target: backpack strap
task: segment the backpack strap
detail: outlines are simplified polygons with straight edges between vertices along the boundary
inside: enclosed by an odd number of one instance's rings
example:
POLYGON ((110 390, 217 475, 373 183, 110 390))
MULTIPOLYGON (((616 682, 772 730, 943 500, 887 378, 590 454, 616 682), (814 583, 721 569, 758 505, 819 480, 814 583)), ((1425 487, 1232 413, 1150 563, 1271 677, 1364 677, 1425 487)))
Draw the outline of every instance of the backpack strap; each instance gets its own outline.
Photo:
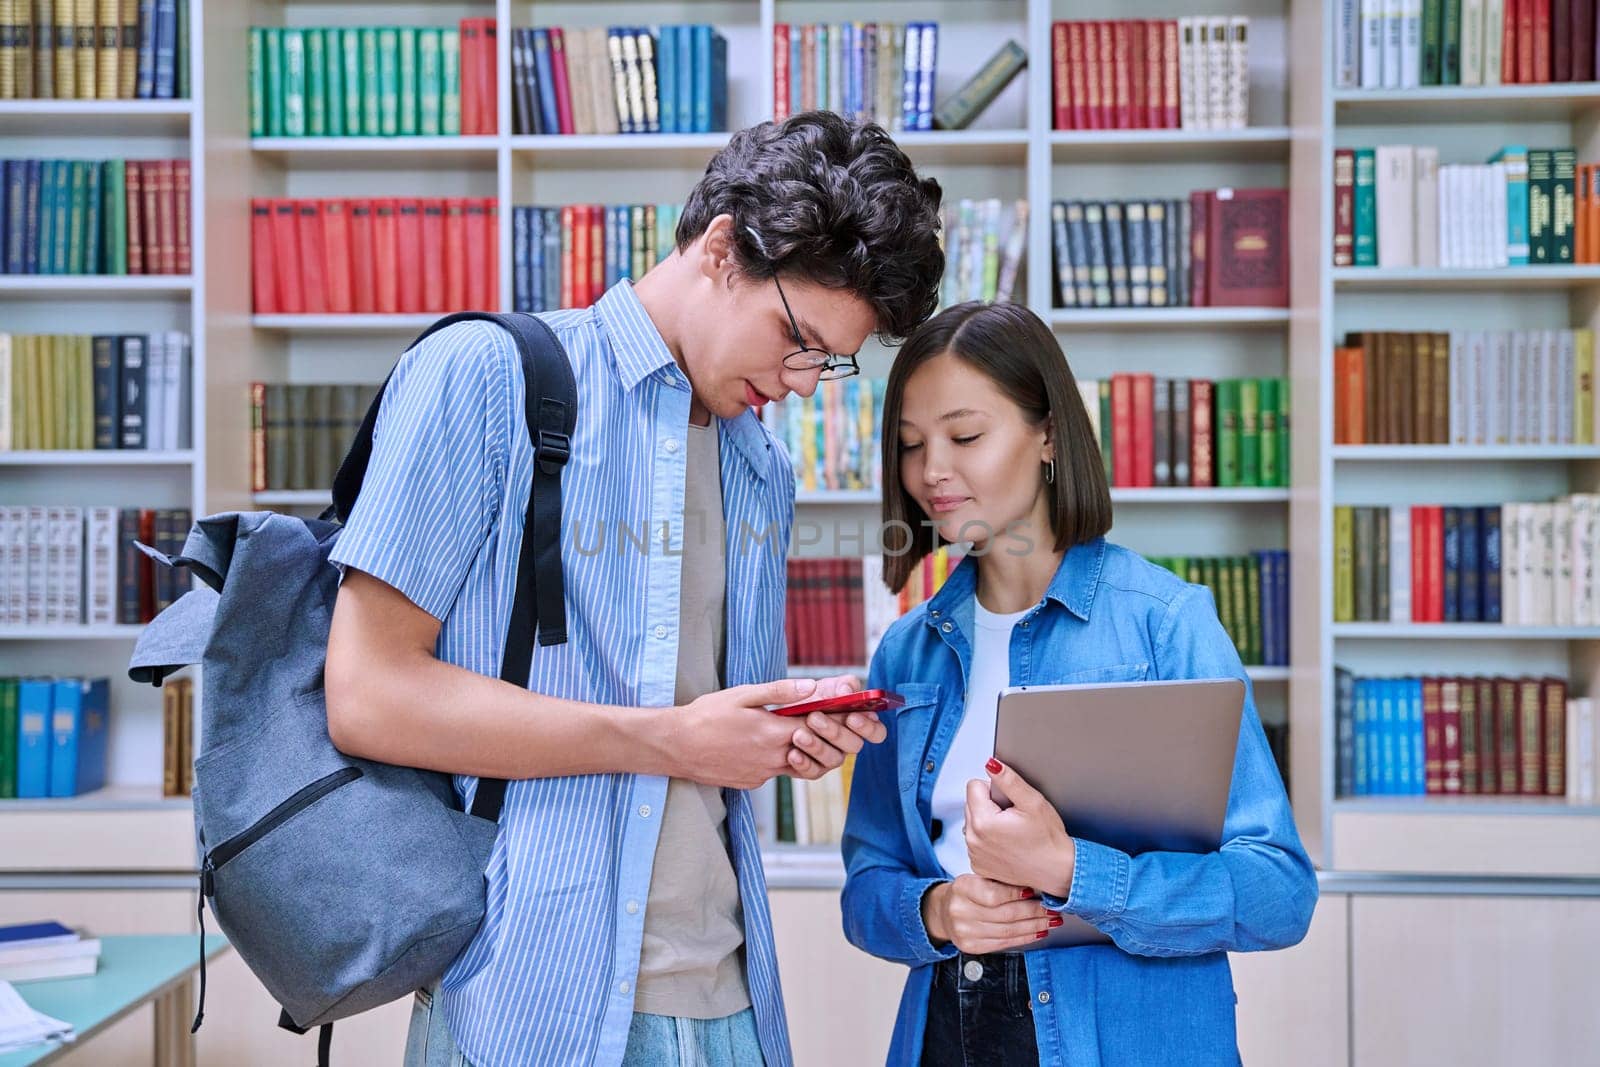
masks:
MULTIPOLYGON (((545 646, 565 643, 567 638, 560 550, 561 507, 560 474, 569 457, 577 412, 576 386, 570 363, 554 332, 540 319, 532 315, 462 312, 443 317, 415 340, 411 347, 441 329, 462 321, 489 321, 508 331, 516 341, 524 370, 525 420, 534 452, 534 467, 519 555, 516 589, 499 678, 521 688, 528 685, 534 640, 545 646)), ((360 430, 334 480, 331 516, 345 523, 351 514, 371 456, 374 429, 387 380, 365 415, 360 430)), ((470 813, 497 822, 506 789, 505 780, 480 778, 470 813)))

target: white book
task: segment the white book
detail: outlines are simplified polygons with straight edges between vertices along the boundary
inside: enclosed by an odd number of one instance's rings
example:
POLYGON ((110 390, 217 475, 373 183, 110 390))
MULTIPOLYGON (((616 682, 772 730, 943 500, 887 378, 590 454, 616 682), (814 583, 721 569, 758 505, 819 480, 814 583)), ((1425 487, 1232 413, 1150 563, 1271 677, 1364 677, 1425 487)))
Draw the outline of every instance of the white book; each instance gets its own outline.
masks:
POLYGON ((795 844, 800 845, 808 845, 813 843, 810 793, 813 783, 806 779, 793 777, 791 783, 795 844))
POLYGON ((1509 249, 1506 237, 1508 230, 1507 166, 1503 163, 1490 164, 1490 215, 1486 240, 1490 253, 1488 266, 1496 268, 1510 266, 1509 249))
POLYGON ((1081 398, 1088 416, 1094 439, 1098 442, 1102 439, 1099 406, 1099 381, 1078 379, 1077 383, 1081 398))
POLYGON ((1339 0, 1335 37, 1336 87, 1341 88, 1355 88, 1360 86, 1360 33, 1361 25, 1359 0, 1339 0))
POLYGON ((1600 499, 1593 494, 1577 493, 1570 495, 1571 514, 1570 541, 1572 557, 1572 610, 1571 623, 1575 626, 1593 626, 1595 622, 1595 607, 1593 582, 1594 570, 1594 515, 1596 504, 1600 499))
POLYGON ((61 557, 61 543, 58 532, 62 524, 62 507, 50 506, 45 509, 43 533, 43 560, 42 571, 39 575, 43 601, 43 617, 41 621, 47 625, 58 625, 62 622, 61 557))
POLYGON ((1403 89, 1420 87, 1421 46, 1423 7, 1423 0, 1403 0, 1400 85, 1403 89))
POLYGON ((1523 591, 1523 606, 1527 611, 1524 618, 1524 624, 1538 626, 1552 625, 1554 621, 1554 602, 1556 595, 1556 574, 1557 554, 1555 540, 1555 506, 1549 502, 1529 506, 1528 552, 1529 568, 1525 574, 1526 582, 1523 591))
POLYGON ((1540 393, 1543 409, 1540 414, 1538 443, 1547 445, 1559 443, 1561 394, 1560 383, 1560 331, 1551 329, 1540 330, 1542 355, 1540 365, 1541 378, 1540 393))
POLYGON ((1376 148, 1376 188, 1378 265, 1383 268, 1411 267, 1416 264, 1414 218, 1416 209, 1415 196, 1415 151, 1410 145, 1383 145, 1376 148))
POLYGON ((1594 698, 1579 698, 1579 714, 1580 730, 1578 754, 1579 761, 1580 803, 1595 804, 1600 790, 1600 745, 1600 723, 1597 723, 1594 698))
POLYGON ((1531 362, 1530 345, 1530 331, 1512 330, 1507 392, 1500 394, 1508 398, 1507 443, 1520 445, 1528 443, 1529 405, 1528 400, 1531 362))
POLYGON ((1460 0, 1460 39, 1459 44, 1460 84, 1464 86, 1475 86, 1483 84, 1484 34, 1484 9, 1483 0, 1460 0))
POLYGON ((1432 146, 1419 146, 1414 149, 1413 173, 1414 177, 1414 245, 1415 265, 1419 267, 1439 267, 1438 150, 1432 146))
POLYGON ((163 335, 165 357, 162 372, 162 388, 165 395, 163 403, 164 426, 162 432, 164 448, 177 450, 180 446, 180 428, 181 420, 183 335, 177 332, 168 332, 163 335))
POLYGON ((1229 21, 1227 17, 1214 16, 1207 19, 1207 70, 1209 85, 1207 91, 1208 129, 1222 129, 1228 127, 1230 54, 1229 37, 1229 21))
POLYGON ((1454 229, 1452 225, 1451 210, 1454 205, 1457 165, 1444 165, 1437 168, 1437 204, 1435 225, 1437 237, 1437 266, 1447 268, 1455 266, 1454 229))
POLYGON ((1402 48, 1404 33, 1403 29, 1406 0, 1384 0, 1384 21, 1382 37, 1383 88, 1393 89, 1402 87, 1402 48))
POLYGON ((1515 334, 1510 331, 1495 331, 1491 336, 1488 363, 1485 370, 1483 391, 1479 394, 1485 399, 1485 445, 1505 445, 1511 441, 1511 413, 1513 409, 1511 385, 1515 334))
POLYGON ((1454 445, 1469 444, 1471 434, 1469 422, 1472 410, 1469 395, 1469 385, 1471 378, 1469 363, 1471 345, 1467 331, 1450 331, 1449 336, 1449 385, 1448 442, 1454 445))
POLYGON ((8 451, 12 449, 11 399, 12 379, 12 354, 11 335, 7 333, 0 333, 0 451, 8 451))
POLYGON ((1576 341, 1573 329, 1554 330, 1555 337, 1556 357, 1554 370, 1555 412, 1555 443, 1565 445, 1575 444, 1574 432, 1576 341))
POLYGON ((1199 129, 1196 105, 1195 50, 1194 40, 1196 19, 1192 17, 1177 18, 1179 33, 1179 79, 1180 129, 1199 129))
POLYGON ((1242 129, 1248 127, 1249 66, 1248 53, 1248 32, 1249 18, 1242 16, 1233 16, 1228 21, 1228 92, 1227 126, 1233 129, 1242 129))
POLYGON ((1504 232, 1504 215, 1496 215, 1496 205, 1493 168, 1489 165, 1480 164, 1473 167, 1476 183, 1476 196, 1478 208, 1477 252, 1476 261, 1480 268, 1487 269, 1497 266, 1496 237, 1504 232))
POLYGON ((3 608, 5 620, 8 624, 19 625, 28 622, 28 598, 29 586, 28 563, 28 510, 21 506, 12 506, 5 509, 9 523, 9 537, 5 543, 0 543, 0 551, 4 552, 7 570, 11 576, 6 603, 3 608))
POLYGON ((755 789, 748 791, 758 840, 763 845, 773 844, 777 839, 776 828, 777 778, 771 778, 755 789))
POLYGON ((1521 594, 1523 567, 1523 534, 1522 511, 1525 505, 1506 502, 1501 509, 1501 565, 1502 623, 1506 625, 1524 625, 1524 620, 1521 613, 1521 594))
POLYGON ((1201 16, 1192 19, 1192 39, 1190 45, 1191 70, 1193 98, 1193 128, 1203 130, 1212 128, 1210 103, 1209 44, 1209 21, 1201 16))
POLYGON ((0 507, 0 625, 9 625, 15 622, 11 615, 12 590, 14 581, 22 579, 21 572, 13 573, 9 548, 11 543, 15 521, 13 517, 13 509, 8 507, 0 507))
POLYGON ((1577 597, 1574 574, 1575 568, 1573 546, 1574 515, 1571 498, 1562 498, 1550 505, 1552 518, 1553 568, 1552 595, 1550 604, 1551 624, 1557 626, 1572 626, 1574 617, 1574 608, 1577 597))
POLYGON ((1501 84, 1501 69, 1503 58, 1503 32, 1504 0, 1484 0, 1484 38, 1482 84, 1488 86, 1501 84))
POLYGON ((1494 340, 1494 333, 1490 331, 1473 331, 1469 337, 1467 359, 1469 414, 1468 418, 1469 432, 1466 444, 1483 445, 1489 440, 1488 412, 1493 402, 1487 391, 1494 340))
POLYGON ((117 534, 119 515, 115 507, 93 507, 88 510, 85 544, 86 566, 85 593, 86 622, 91 625, 109 625, 115 623, 118 597, 118 556, 117 534))
POLYGON ((1412 622, 1411 594, 1411 509, 1407 506, 1391 506, 1389 515, 1390 567, 1390 618, 1392 622, 1407 623, 1412 622))
POLYGON ((1578 698, 1569 698, 1566 703, 1564 728, 1565 726, 1564 752, 1566 756, 1565 797, 1569 803, 1575 803, 1579 801, 1581 790, 1577 765, 1580 748, 1580 732, 1578 719, 1580 714, 1578 698))
POLYGON ((168 448, 164 435, 166 423, 165 410, 167 398, 164 386, 166 357, 166 346, 161 333, 151 333, 147 339, 145 363, 146 382, 145 389, 146 410, 144 419, 145 435, 145 449, 159 452, 168 448))
POLYGON ((1384 43, 1386 24, 1386 0, 1360 0, 1361 12, 1361 35, 1362 47, 1360 65, 1360 84, 1362 88, 1381 88, 1385 86, 1384 75, 1384 43))
POLYGON ((81 507, 70 506, 62 508, 61 524, 54 533, 59 540, 59 571, 57 582, 61 598, 61 623, 68 625, 81 625, 83 618, 84 513, 81 507))

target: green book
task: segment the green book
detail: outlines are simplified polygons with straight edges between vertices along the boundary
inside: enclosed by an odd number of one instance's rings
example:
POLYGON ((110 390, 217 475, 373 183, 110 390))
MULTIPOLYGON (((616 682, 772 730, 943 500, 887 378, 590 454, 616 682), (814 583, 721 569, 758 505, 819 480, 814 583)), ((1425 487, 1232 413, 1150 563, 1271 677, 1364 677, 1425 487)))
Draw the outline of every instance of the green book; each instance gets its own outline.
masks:
POLYGON ((793 789, 791 778, 787 776, 779 776, 775 781, 776 805, 776 837, 780 843, 795 843, 795 835, 793 789))
POLYGON ((377 136, 383 132, 380 112, 379 61, 379 30, 370 27, 360 29, 362 135, 377 136))
POLYGON ((378 103, 380 119, 380 134, 384 136, 396 136, 399 132, 400 89, 399 80, 399 33, 394 27, 378 29, 378 103))
POLYGON ((16 798, 16 788, 19 736, 18 705, 18 684, 15 678, 0 679, 0 799, 16 798))
POLYGON ((54 274, 64 274, 69 272, 69 261, 71 213, 71 184, 72 166, 70 161, 55 161, 55 195, 53 203, 53 212, 55 216, 52 256, 54 274))
POLYGON ((1376 171, 1375 148, 1358 148, 1354 150, 1355 176, 1353 195, 1354 223, 1354 266, 1377 266, 1375 181, 1376 171))
POLYGON ((87 243, 86 224, 87 165, 85 161, 76 160, 70 162, 69 170, 70 196, 68 208, 66 273, 77 275, 85 273, 85 248, 87 243))
POLYGON ((442 31, 425 29, 417 34, 418 102, 417 133, 426 136, 438 136, 441 132, 440 113, 443 90, 441 72, 440 39, 442 31))
POLYGON ((1261 595, 1260 566, 1258 557, 1241 557, 1241 563, 1245 578, 1245 592, 1247 619, 1247 653, 1243 661, 1248 664, 1260 664, 1263 659, 1262 648, 1261 595))
POLYGON ((1292 466, 1292 459, 1290 429, 1290 380, 1286 378, 1274 379, 1277 403, 1275 469, 1273 484, 1281 489, 1291 486, 1292 466))
POLYGON ((953 96, 940 105, 933 117, 934 129, 953 130, 964 129, 985 110, 1027 64, 1026 52, 1014 41, 1007 41, 953 96))
POLYGON ((125 162, 120 159, 111 159, 104 164, 104 179, 103 183, 104 203, 106 262, 103 273, 119 275, 127 275, 127 228, 125 162))
POLYGON ((327 28, 321 31, 325 73, 324 82, 326 105, 326 131, 328 136, 345 136, 345 101, 343 87, 343 61, 339 29, 327 28))
POLYGON ((283 73, 283 135, 290 137, 304 137, 307 132, 306 114, 307 88, 305 40, 301 30, 287 28, 282 31, 283 73))
POLYGON ((440 33, 441 107, 440 123, 442 135, 458 135, 460 131, 461 72, 460 59, 460 38, 458 29, 444 29, 440 33))
POLYGON ((266 65, 265 55, 266 29, 262 27, 251 27, 249 33, 250 125, 250 137, 261 137, 266 135, 266 65))
POLYGON ((1225 600, 1222 593, 1218 562, 1217 558, 1208 556, 1201 559, 1199 565, 1201 579, 1199 584, 1204 585, 1211 594, 1220 620, 1225 609, 1225 600))
POLYGON ((311 136, 327 136, 327 105, 326 60, 324 52, 324 36, 320 29, 313 28, 301 31, 304 51, 306 96, 305 103, 307 134, 311 136))
POLYGON ((1442 0, 1422 0, 1421 46, 1420 63, 1420 85, 1431 86, 1440 84, 1441 64, 1442 0))
POLYGON ((1186 569, 1183 576, 1190 584, 1205 585, 1205 578, 1202 558, 1190 557, 1186 561, 1186 569))
POLYGON ((358 30, 329 31, 339 35, 341 63, 341 84, 344 97, 344 134, 350 136, 363 135, 361 38, 358 30))
POLYGON ((1111 485, 1113 477, 1113 461, 1112 444, 1113 440, 1112 419, 1111 383, 1109 379, 1101 379, 1098 384, 1100 416, 1099 428, 1100 438, 1099 443, 1107 484, 1111 485))
POLYGON ((1554 243, 1553 238, 1553 202, 1554 198, 1553 153, 1546 149, 1529 149, 1528 154, 1528 200, 1530 263, 1537 265, 1547 265, 1553 262, 1554 243))
POLYGON ((1235 484, 1248 487, 1258 487, 1262 485, 1261 445, 1261 425, 1260 421, 1261 401, 1259 384, 1256 379, 1242 379, 1237 381, 1239 439, 1238 462, 1238 480, 1235 484))
POLYGON ((1235 611, 1233 569, 1230 558, 1222 557, 1217 560, 1217 585, 1215 593, 1218 608, 1219 620, 1237 648, 1239 644, 1238 633, 1238 621, 1235 611))
POLYGON ((1576 158, 1574 148, 1557 148, 1552 151, 1551 252, 1550 263, 1571 265, 1574 261, 1574 241, 1576 213, 1576 193, 1575 176, 1576 158))
POLYGON ((1354 622, 1354 569, 1353 565, 1354 539, 1354 514, 1352 506, 1338 505, 1334 507, 1334 622, 1354 622))
POLYGON ((263 30, 263 40, 265 71, 265 128, 267 136, 279 137, 284 135, 283 60, 283 29, 276 27, 268 27, 263 30))
POLYGON ((1441 60, 1439 85, 1459 85, 1461 65, 1461 0, 1441 0, 1442 13, 1441 20, 1441 60))
POLYGON ((418 79, 417 30, 413 27, 402 27, 396 31, 398 46, 398 131, 400 135, 413 136, 418 133, 418 106, 419 88, 418 79))
POLYGON ((106 273, 105 258, 103 253, 105 232, 103 217, 102 199, 103 163, 99 161, 89 161, 84 164, 85 172, 84 273, 94 275, 106 273))
POLYGON ((1241 392, 1239 379, 1218 379, 1215 388, 1215 411, 1214 426, 1217 468, 1216 486, 1223 488, 1241 486, 1241 392))
POLYGON ((180 99, 189 99, 191 95, 190 70, 191 66, 190 15, 189 7, 195 0, 177 0, 176 67, 176 96, 180 99))
POLYGON ((1279 399, 1278 394, 1279 378, 1263 378, 1256 381, 1259 403, 1257 420, 1259 431, 1259 484, 1265 487, 1283 487, 1278 480, 1279 470, 1279 399))

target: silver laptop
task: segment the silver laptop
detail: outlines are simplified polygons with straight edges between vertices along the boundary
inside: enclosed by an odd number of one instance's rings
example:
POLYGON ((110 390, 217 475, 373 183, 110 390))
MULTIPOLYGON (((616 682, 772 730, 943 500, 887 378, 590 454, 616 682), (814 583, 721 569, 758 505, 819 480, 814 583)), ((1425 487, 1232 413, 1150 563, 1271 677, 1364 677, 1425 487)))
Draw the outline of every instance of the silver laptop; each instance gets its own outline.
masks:
MULTIPOLYGON (((1243 681, 1226 679, 1008 687, 999 696, 994 754, 1042 793, 1060 813, 1072 837, 1111 846, 1133 855, 1154 851, 1209 852, 1220 848, 1246 690, 1243 681)), ((1065 923, 1029 948, 1108 943, 1112 939, 1081 919, 1065 913, 1065 923)), ((995 801, 1005 807, 1010 802, 996 791, 995 801)))

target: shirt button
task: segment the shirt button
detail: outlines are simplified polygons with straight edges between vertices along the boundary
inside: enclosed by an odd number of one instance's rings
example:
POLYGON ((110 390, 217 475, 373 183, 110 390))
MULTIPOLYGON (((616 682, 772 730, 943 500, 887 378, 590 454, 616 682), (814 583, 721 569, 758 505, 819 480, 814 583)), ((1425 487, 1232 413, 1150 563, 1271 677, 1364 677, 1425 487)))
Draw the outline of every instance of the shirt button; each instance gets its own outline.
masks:
POLYGON ((1029 627, 1029 620, 1023 620, 1020 624, 1021 627, 1025 629, 1029 627))
POLYGON ((618 990, 620 994, 625 994, 629 993, 631 987, 629 981, 623 980, 618 983, 618 990))
POLYGON ((674 438, 668 438, 664 443, 664 448, 667 453, 674 454, 678 449, 678 441, 674 438))
POLYGON ((639 903, 635 900, 629 900, 626 904, 626 910, 629 915, 637 914, 639 910, 639 903))
POLYGON ((950 633, 953 629, 953 625, 950 621, 945 621, 940 628, 943 633, 950 633))
POLYGON ((654 629, 654 635, 659 639, 665 639, 668 633, 668 628, 664 625, 657 625, 654 629))
POLYGON ((982 978, 984 973, 984 969, 981 963, 976 960, 969 960, 964 966, 963 971, 964 975, 969 981, 976 982, 982 978))
POLYGON ((941 612, 936 609, 931 609, 930 614, 931 618, 936 619, 941 618, 941 612))
POLYGON ((638 812, 641 818, 648 818, 651 814, 651 807, 647 804, 639 806, 638 812))
POLYGON ((925 764, 925 772, 932 773, 936 770, 936 765, 934 761, 930 759, 925 764))
POLYGON ((1048 991, 1041 991, 1038 995, 1038 1001, 1041 1005, 1050 1003, 1051 995, 1048 991))

